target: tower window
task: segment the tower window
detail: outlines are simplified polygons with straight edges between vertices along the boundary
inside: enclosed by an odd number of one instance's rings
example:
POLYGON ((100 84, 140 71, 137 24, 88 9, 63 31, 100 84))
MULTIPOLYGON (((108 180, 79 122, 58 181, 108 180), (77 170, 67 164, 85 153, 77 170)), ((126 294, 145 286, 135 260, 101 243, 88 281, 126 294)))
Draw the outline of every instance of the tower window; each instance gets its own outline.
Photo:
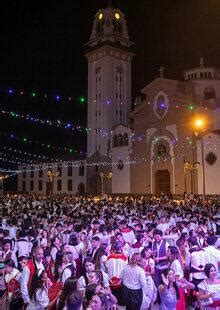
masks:
POLYGON ((22 181, 22 191, 26 191, 26 181, 22 181))
POLYGON ((72 165, 70 162, 68 165, 68 171, 67 172, 68 176, 72 176, 72 171, 73 173, 72 169, 72 165))
POLYGON ((42 177, 43 177, 43 173, 42 166, 39 166, 39 178, 42 177))
POLYGON ((79 176, 84 176, 84 164, 82 163, 80 163, 79 170, 79 176))
POLYGON ((22 177, 25 178, 26 178, 26 169, 27 168, 23 167, 22 177))
POLYGON ((118 93, 115 94, 116 98, 118 98, 118 93))
POLYGON ((116 110, 116 115, 118 115, 118 110, 116 110))
POLYGON ((62 176, 62 166, 63 165, 59 164, 57 166, 57 171, 59 174, 59 176, 62 176))
POLYGON ((32 179, 30 182, 30 191, 33 191, 34 189, 34 181, 32 179))
POLYGON ((117 135, 114 135, 113 140, 113 147, 117 147, 118 145, 118 139, 117 135))
POLYGON ((57 180, 57 191, 61 191, 62 187, 62 180, 57 180))
POLYGON ((68 182, 68 191, 72 191, 72 187, 73 183, 72 185, 72 179, 69 179, 68 182))
POLYGON ((38 190, 41 191, 42 191, 42 180, 39 180, 38 183, 38 190))
POLYGON ((34 166, 31 166, 31 170, 30 175, 31 178, 34 178, 34 166))
POLYGON ((118 139, 118 146, 123 146, 123 135, 121 134, 119 134, 118 139))
POLYGON ((117 74, 115 80, 118 81, 118 77, 117 74))
POLYGON ((124 145, 128 145, 128 133, 124 133, 124 145))

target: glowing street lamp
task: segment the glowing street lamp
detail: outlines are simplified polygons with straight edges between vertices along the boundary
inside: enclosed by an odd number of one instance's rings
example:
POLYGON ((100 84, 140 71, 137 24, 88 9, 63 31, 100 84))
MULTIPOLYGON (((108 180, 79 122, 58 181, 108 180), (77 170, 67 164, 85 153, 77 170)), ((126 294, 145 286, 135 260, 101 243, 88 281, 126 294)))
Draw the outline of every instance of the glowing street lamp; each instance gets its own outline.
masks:
POLYGON ((102 170, 99 174, 101 179, 101 195, 104 195, 104 181, 105 177, 107 182, 108 178, 110 180, 112 178, 113 174, 110 170, 110 172, 104 173, 102 170))
POLYGON ((205 190, 206 192, 205 183, 205 169, 204 152, 204 144, 203 137, 205 129, 206 123, 204 119, 202 118, 196 118, 194 123, 195 133, 196 137, 201 141, 201 147, 202 165, 202 176, 203 192, 203 196, 205 196, 205 190))
POLYGON ((8 178, 10 176, 8 175, 0 175, 0 196, 4 195, 3 194, 4 188, 4 180, 8 178))
POLYGON ((59 172, 58 171, 54 172, 51 171, 53 170, 49 170, 48 169, 47 174, 49 180, 50 192, 49 190, 51 196, 53 194, 54 178, 59 176, 59 172))

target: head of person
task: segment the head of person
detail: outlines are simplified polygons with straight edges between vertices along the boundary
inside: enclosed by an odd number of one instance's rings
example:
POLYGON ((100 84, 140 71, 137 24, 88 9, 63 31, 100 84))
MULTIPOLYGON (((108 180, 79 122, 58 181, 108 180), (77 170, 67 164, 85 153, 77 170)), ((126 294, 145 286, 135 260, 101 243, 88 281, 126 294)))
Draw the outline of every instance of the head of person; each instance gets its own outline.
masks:
POLYGON ((61 251, 64 253, 70 252, 69 244, 63 244, 61 247, 61 251))
POLYGON ((100 289, 100 285, 98 284, 88 284, 87 288, 86 286, 85 295, 85 299, 87 304, 89 304, 93 296, 94 295, 99 292, 100 289))
POLYGON ((86 232, 81 232, 80 237, 80 241, 84 242, 86 240, 87 236, 86 232))
POLYGON ((162 273, 168 281, 168 283, 174 283, 175 281, 175 272, 172 270, 174 269, 168 268, 164 270, 163 271, 162 273))
POLYGON ((7 252, 11 250, 12 246, 12 241, 9 239, 4 239, 3 242, 3 248, 5 252, 7 252))
POLYGON ((61 241, 59 237, 58 236, 54 236, 56 237, 52 238, 51 242, 51 246, 53 247, 57 246, 58 248, 61 244, 61 241))
POLYGON ((115 252, 121 253, 123 249, 124 245, 121 241, 116 241, 114 245, 114 248, 115 252))
POLYGON ((169 246, 167 250, 167 257, 172 261, 176 259, 178 259, 179 253, 179 251, 177 247, 175 246, 169 246))
POLYGON ((191 236, 188 240, 189 244, 191 247, 195 247, 195 246, 199 247, 198 241, 196 237, 194 235, 192 238, 191 236))
POLYGON ((207 237, 206 241, 208 245, 210 245, 214 246, 217 240, 217 237, 213 236, 215 235, 211 235, 207 237))
POLYGON ((67 296, 66 301, 66 305, 65 309, 68 310, 80 310, 82 306, 83 301, 83 297, 81 292, 79 291, 75 291, 71 293, 67 296))
POLYGON ((55 227, 58 232, 61 232, 63 229, 63 225, 61 223, 57 223, 55 227))
POLYGON ((94 236, 92 239, 92 246, 95 250, 96 249, 100 247, 100 238, 98 236, 94 236))
POLYGON ((42 247, 40 246, 36 246, 38 247, 35 247, 33 252, 33 256, 36 262, 40 263, 41 262, 42 262, 44 256, 44 252, 42 247))
POLYGON ((140 265, 142 260, 141 255, 138 253, 134 253, 131 258, 129 264, 130 266, 134 267, 140 265))
POLYGON ((212 279, 216 278, 217 277, 217 273, 216 269, 214 265, 210 263, 209 263, 205 265, 204 272, 207 278, 212 279))
POLYGON ((86 272, 89 273, 93 271, 95 271, 95 263, 94 259, 90 257, 86 257, 84 261, 84 267, 86 272))
POLYGON ((143 258, 147 258, 147 259, 151 257, 153 252, 151 248, 152 247, 147 246, 146 248, 145 246, 141 252, 142 259, 143 258))
POLYGON ((156 242, 159 243, 163 238, 163 232, 161 230, 157 229, 155 229, 153 233, 153 236, 156 242))
POLYGON ((166 216, 162 216, 160 220, 161 223, 164 224, 166 223, 166 216))
POLYGON ((78 240, 76 235, 72 235, 70 236, 69 245, 74 246, 78 245, 78 240))
POLYGON ((89 285, 90 284, 100 284, 102 281, 102 276, 101 272, 97 271, 91 271, 88 276, 89 285))
POLYGON ((22 271, 27 264, 29 259, 29 258, 25 256, 22 256, 18 258, 19 270, 22 271))
POLYGON ((94 310, 103 310, 108 309, 108 299, 106 295, 107 294, 100 293, 95 294, 92 298, 91 303, 91 309, 94 310))
POLYGON ((59 302, 57 306, 57 309, 60 310, 64 308, 66 299, 69 294, 71 294, 77 290, 77 278, 73 277, 68 277, 70 278, 67 278, 64 284, 61 295, 60 294, 59 302))
POLYGON ((48 237, 48 233, 46 229, 45 228, 42 232, 42 236, 43 238, 47 238, 48 237))
POLYGON ((123 243, 124 241, 123 236, 121 232, 117 232, 119 233, 116 233, 115 238, 116 236, 116 241, 119 241, 123 243))
POLYGON ((62 260, 64 264, 68 264, 73 262, 73 256, 72 252, 65 252, 63 255, 63 256, 62 260))
POLYGON ((5 261, 5 272, 6 274, 10 274, 13 270, 15 268, 15 264, 13 260, 11 259, 9 259, 5 261))

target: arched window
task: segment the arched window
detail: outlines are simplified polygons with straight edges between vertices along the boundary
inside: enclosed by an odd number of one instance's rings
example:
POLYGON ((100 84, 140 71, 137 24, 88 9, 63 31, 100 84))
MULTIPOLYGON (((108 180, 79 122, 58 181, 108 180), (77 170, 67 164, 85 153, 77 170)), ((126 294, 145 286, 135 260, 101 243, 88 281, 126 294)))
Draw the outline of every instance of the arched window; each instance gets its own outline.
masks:
POLYGON ((165 98, 163 95, 160 95, 157 99, 157 108, 160 110, 164 109, 166 107, 165 98))
POLYGON ((163 154, 167 154, 167 149, 165 145, 166 144, 159 144, 157 148, 157 154, 158 156, 162 156, 163 154))
POLYGON ((114 135, 113 140, 113 147, 117 147, 118 145, 118 139, 117 135, 114 135))
POLYGON ((128 145, 128 133, 124 133, 124 145, 128 145))
POLYGON ((123 136, 124 135, 120 134, 118 136, 118 146, 123 146, 123 136))

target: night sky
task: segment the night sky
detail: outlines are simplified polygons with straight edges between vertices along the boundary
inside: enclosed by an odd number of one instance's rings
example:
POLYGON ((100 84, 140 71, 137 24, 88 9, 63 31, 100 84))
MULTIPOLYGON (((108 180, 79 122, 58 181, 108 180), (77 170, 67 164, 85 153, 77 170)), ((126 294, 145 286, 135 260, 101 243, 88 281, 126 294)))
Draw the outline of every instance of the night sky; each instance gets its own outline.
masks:
MULTIPOLYGON (((74 0, 52 1, 48 0, 8 1, 1 2, 0 67, 0 109, 20 113, 30 113, 43 119, 58 120, 86 126, 86 103, 81 103, 79 98, 87 95, 87 63, 83 55, 84 43, 88 42, 91 32, 93 17, 99 8, 106 7, 108 0, 74 0), (53 98, 57 95, 61 95, 61 99, 58 103, 53 98), (13 89, 13 95, 8 94, 9 89, 13 89), (20 90, 25 93, 20 96, 20 90), (46 99, 43 94, 49 95, 46 99), (34 91, 36 96, 31 96, 34 91), (69 96, 72 100, 68 101, 69 96)), ((220 67, 220 0, 113 0, 113 6, 119 8, 125 14, 129 31, 130 40, 136 43, 136 55, 132 64, 132 101, 138 94, 140 89, 159 75, 158 69, 162 64, 166 69, 165 74, 167 78, 182 79, 184 70, 199 65, 200 56, 204 56, 206 65, 220 67)), ((73 158, 83 157, 86 150, 86 133, 77 133, 69 130, 46 127, 6 116, 0 113, 0 157, 11 161, 17 155, 13 152, 7 151, 10 147, 42 156, 58 157, 64 154, 73 158), (39 143, 53 145, 57 149, 41 147, 39 143), (20 141, 24 138, 33 141, 41 141, 37 144, 20 141), (74 150, 74 152, 63 151, 63 148, 74 150)), ((0 167, 16 167, 12 163, 0 160, 0 167)), ((30 157, 20 153, 19 161, 24 161, 30 157)))

